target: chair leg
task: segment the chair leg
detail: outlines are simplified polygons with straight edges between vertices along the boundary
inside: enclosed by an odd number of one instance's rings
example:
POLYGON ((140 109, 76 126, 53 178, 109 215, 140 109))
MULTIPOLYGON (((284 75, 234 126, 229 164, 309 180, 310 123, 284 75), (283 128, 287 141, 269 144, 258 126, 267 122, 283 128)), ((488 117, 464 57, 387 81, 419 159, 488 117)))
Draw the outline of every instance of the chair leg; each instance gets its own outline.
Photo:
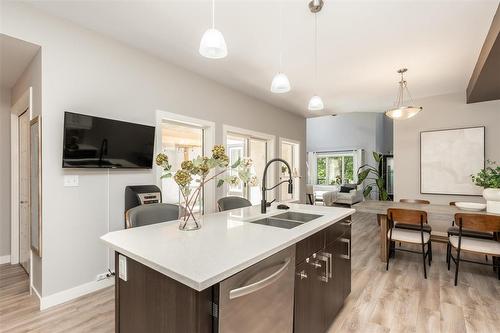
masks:
POLYGON ((391 252, 395 252, 394 247, 395 249, 395 242, 392 241, 392 228, 391 231, 389 234, 389 240, 388 245, 389 243, 388 252, 386 266, 386 271, 388 271, 389 265, 389 261, 391 256, 391 252))
POLYGON ((449 264, 450 258, 449 251, 450 253, 450 245, 448 241, 446 249, 446 263, 449 264))
POLYGON ((425 244, 422 243, 422 254, 423 262, 424 274, 424 278, 427 279, 426 265, 425 256, 426 258, 425 253, 425 244))
POLYGON ((456 267, 455 276, 455 278, 454 285, 457 286, 458 279, 458 275, 460 259, 460 249, 457 249, 456 267))
POLYGON ((428 254, 429 258, 428 259, 429 266, 431 266, 432 258, 432 244, 430 240, 429 239, 428 246, 428 254))
POLYGON ((451 259, 451 246, 449 242, 447 245, 447 265, 448 271, 450 271, 451 259))
POLYGON ((389 242, 389 245, 387 257, 386 267, 386 271, 388 271, 389 266, 389 262, 391 255, 392 242, 389 242))

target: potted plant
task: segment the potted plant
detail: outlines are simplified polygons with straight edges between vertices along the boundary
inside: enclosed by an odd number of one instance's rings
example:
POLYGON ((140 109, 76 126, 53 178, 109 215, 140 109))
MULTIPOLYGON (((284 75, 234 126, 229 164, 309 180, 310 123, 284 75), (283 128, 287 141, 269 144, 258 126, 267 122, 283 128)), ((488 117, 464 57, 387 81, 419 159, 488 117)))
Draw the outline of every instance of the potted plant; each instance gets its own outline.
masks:
MULTIPOLYGON (((382 201, 389 201, 389 196, 385 187, 385 182, 382 176, 376 168, 368 164, 365 164, 358 168, 358 180, 357 185, 361 185, 365 180, 369 181, 365 184, 363 191, 364 198, 368 198, 372 191, 375 185, 378 189, 378 199, 382 201)), ((376 162, 380 165, 383 155, 373 151, 373 156, 376 162)))
POLYGON ((217 187, 222 186, 226 182, 231 185, 236 185, 240 182, 253 186, 257 186, 258 179, 251 172, 252 160, 248 158, 239 159, 233 165, 229 165, 229 159, 225 152, 225 147, 222 145, 217 145, 212 148, 212 157, 203 157, 199 156, 191 160, 182 161, 180 170, 173 172, 167 154, 161 153, 156 156, 156 164, 163 169, 163 174, 160 178, 168 178, 172 177, 178 186, 184 202, 180 203, 181 209, 179 218, 180 222, 179 229, 184 230, 195 230, 201 228, 201 225, 193 212, 196 203, 205 185, 210 181, 217 179, 217 187), (190 186, 194 178, 198 184, 194 189, 190 186), (236 170, 235 174, 231 175, 223 175, 230 170, 236 170))
POLYGON ((487 166, 475 175, 471 175, 472 180, 474 183, 476 185, 484 188, 483 192, 483 196, 487 203, 487 212, 491 213, 500 214, 500 166, 498 166, 496 162, 488 160, 487 162, 487 166))

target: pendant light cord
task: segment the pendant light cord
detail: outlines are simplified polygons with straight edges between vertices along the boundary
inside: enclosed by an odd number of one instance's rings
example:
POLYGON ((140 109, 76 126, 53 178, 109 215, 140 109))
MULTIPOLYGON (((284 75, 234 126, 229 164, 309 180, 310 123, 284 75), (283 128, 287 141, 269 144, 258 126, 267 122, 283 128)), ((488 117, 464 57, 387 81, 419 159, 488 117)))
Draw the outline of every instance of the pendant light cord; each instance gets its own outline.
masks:
MULTIPOLYGON (((314 40, 314 70, 315 90, 317 90, 317 76, 318 78, 317 71, 317 28, 317 13, 315 13, 314 16, 315 20, 314 21, 314 35, 315 33, 314 40)), ((317 93, 316 91, 315 94, 317 93)))
POLYGON ((212 0, 212 29, 215 29, 215 0, 212 0))
POLYGON ((280 26, 279 30, 280 34, 279 39, 279 45, 280 49, 279 58, 279 72, 282 72, 282 68, 283 48, 283 1, 280 1, 280 15, 279 22, 280 26))

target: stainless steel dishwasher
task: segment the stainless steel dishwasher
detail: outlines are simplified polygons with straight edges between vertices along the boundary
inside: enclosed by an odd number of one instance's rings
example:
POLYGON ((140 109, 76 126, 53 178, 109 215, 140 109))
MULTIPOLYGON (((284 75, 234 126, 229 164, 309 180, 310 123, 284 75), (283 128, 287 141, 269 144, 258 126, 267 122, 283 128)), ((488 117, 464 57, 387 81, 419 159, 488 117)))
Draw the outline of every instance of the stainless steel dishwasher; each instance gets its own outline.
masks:
POLYGON ((288 333, 293 331, 294 283, 295 259, 295 245, 294 245, 271 256, 219 283, 218 298, 218 311, 214 328, 221 333, 250 333, 265 332, 288 333))

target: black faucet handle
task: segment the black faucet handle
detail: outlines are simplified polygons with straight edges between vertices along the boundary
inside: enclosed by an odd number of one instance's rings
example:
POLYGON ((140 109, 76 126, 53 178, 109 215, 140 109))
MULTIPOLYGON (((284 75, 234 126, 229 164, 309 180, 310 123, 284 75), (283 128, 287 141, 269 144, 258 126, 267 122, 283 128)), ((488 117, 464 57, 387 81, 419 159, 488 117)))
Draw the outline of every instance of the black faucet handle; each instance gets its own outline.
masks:
POLYGON ((272 203, 276 201, 276 199, 274 199, 270 202, 266 202, 266 207, 270 207, 272 203))

